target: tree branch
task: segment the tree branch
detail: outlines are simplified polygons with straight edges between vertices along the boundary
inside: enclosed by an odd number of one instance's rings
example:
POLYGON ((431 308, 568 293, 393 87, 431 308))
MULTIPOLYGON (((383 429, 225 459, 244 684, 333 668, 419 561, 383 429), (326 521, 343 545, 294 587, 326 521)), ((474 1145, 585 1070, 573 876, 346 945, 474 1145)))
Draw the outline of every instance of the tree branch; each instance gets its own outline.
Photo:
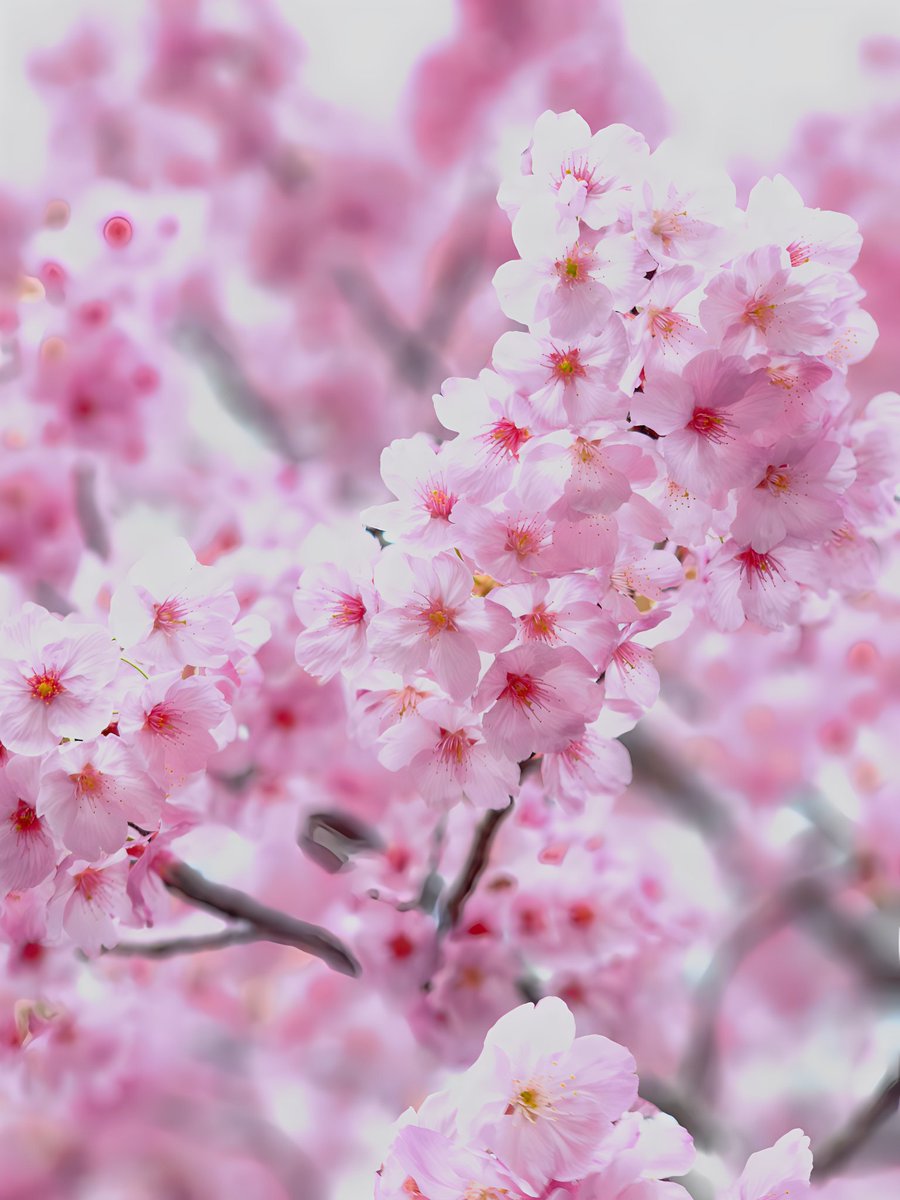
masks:
POLYGON ((439 924, 440 931, 447 931, 458 924, 466 902, 474 890, 488 865, 492 843, 502 822, 511 813, 515 802, 511 799, 504 809, 493 809, 486 812, 479 823, 463 869, 445 897, 439 924))
POLYGON ((242 922, 254 931, 258 939, 296 947, 321 959, 334 970, 352 977, 360 975, 360 964, 335 936, 323 928, 307 923, 264 905, 239 890, 211 882, 186 864, 175 860, 160 867, 160 876, 167 888, 191 904, 228 918, 242 922))
POLYGON ((900 1062, 893 1073, 886 1076, 875 1092, 851 1117, 846 1125, 814 1152, 813 1180, 818 1183, 838 1173, 863 1147, 881 1126, 891 1118, 900 1108, 900 1062))
POLYGON ((215 933, 150 942, 123 942, 104 951, 108 954, 126 957, 166 958, 186 954, 218 949, 265 940, 273 941, 276 939, 264 937, 257 929, 247 926, 229 928, 215 933))

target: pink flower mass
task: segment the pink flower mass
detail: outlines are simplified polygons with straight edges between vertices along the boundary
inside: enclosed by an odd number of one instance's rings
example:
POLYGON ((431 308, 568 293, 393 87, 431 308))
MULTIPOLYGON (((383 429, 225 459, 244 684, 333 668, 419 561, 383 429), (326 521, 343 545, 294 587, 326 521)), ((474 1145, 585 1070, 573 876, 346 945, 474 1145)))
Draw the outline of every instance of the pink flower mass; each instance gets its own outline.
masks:
POLYGON ((614 0, 437 0, 432 6, 154 0, 33 3, 2 19, 9 93, 0 213, 0 1103, 0 1200, 799 1200, 895 1200, 899 1193, 900 808, 895 749, 900 707, 898 190, 900 41, 870 39, 860 61, 881 98, 789 127, 812 70, 826 73, 839 104, 837 17, 768 3, 722 35, 716 6, 617 5, 614 0), (759 150, 774 103, 788 151, 759 150))

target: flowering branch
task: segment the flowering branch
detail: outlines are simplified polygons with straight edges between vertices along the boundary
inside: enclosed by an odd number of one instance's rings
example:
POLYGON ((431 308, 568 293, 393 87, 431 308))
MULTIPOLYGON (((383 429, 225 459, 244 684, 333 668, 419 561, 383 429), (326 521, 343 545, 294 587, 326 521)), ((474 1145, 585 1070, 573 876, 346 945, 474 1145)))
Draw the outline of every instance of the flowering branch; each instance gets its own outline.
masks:
POLYGON ((161 877, 167 888, 189 903, 220 915, 247 923, 255 933, 256 938, 296 947, 321 959, 334 970, 354 978, 360 974, 359 963, 336 937, 326 930, 265 906, 239 890, 208 881, 200 873, 181 862, 174 861, 160 868, 161 877))
POLYGON ((839 1172, 851 1158, 855 1156, 883 1124, 891 1118, 900 1108, 900 1061, 893 1073, 886 1076, 872 1096, 851 1117, 845 1126, 816 1151, 815 1157, 814 1176, 817 1182, 821 1182, 839 1172))

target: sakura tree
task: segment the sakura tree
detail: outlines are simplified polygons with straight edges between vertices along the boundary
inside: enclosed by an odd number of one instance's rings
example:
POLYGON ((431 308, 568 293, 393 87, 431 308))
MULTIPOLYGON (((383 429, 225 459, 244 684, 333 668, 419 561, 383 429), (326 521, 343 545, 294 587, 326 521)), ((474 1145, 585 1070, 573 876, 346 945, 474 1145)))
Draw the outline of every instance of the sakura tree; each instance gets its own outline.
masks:
POLYGON ((741 205, 725 172, 691 168, 667 141, 654 90, 624 54, 614 10, 573 2, 564 26, 542 5, 460 4, 458 35, 422 58, 408 84, 407 125, 385 140, 304 89, 301 46, 275 7, 148 3, 137 62, 121 60, 111 31, 84 23, 34 61, 34 79, 50 105, 53 153, 45 186, 7 190, 2 248, 4 368, 0 494, 3 618, 0 628, 0 943, 8 1102, 0 1111, 4 1197, 162 1195, 467 1200, 706 1196, 759 1200, 795 1193, 894 1195, 898 1163, 881 1149, 900 1090, 890 1024, 898 987, 896 793, 889 781, 898 658, 881 631, 897 613, 886 570, 895 552, 898 396, 850 385, 878 335, 853 272, 862 239, 851 217, 810 206, 785 176, 762 177, 741 205), (501 175, 498 140, 517 149, 501 175), (865 1155, 882 1174, 853 1178, 865 1155))

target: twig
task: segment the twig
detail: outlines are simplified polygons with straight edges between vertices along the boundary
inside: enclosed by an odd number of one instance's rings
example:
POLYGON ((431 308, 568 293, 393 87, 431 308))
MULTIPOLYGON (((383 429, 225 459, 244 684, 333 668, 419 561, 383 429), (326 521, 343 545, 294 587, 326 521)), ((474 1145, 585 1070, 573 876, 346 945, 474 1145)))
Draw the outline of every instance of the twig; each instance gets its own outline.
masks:
POLYGON ((360 975, 359 963, 333 934, 322 928, 297 919, 262 904, 239 890, 211 882, 184 863, 175 860, 160 866, 160 876, 167 888, 190 903, 219 915, 240 921, 253 928, 260 939, 297 947, 321 959, 338 972, 353 977, 360 975))
POLYGON ((889 1120, 900 1108, 900 1062, 894 1072, 886 1076, 872 1096, 867 1099, 841 1130, 836 1133, 814 1152, 813 1179, 820 1182, 838 1173, 863 1147, 883 1124, 889 1120))
POLYGON ((488 864, 493 841, 502 822, 511 813, 515 802, 511 799, 504 809, 492 809, 485 813, 478 825, 466 861, 460 874, 445 897, 439 924, 440 931, 446 931, 457 925, 466 902, 476 887, 488 864))

